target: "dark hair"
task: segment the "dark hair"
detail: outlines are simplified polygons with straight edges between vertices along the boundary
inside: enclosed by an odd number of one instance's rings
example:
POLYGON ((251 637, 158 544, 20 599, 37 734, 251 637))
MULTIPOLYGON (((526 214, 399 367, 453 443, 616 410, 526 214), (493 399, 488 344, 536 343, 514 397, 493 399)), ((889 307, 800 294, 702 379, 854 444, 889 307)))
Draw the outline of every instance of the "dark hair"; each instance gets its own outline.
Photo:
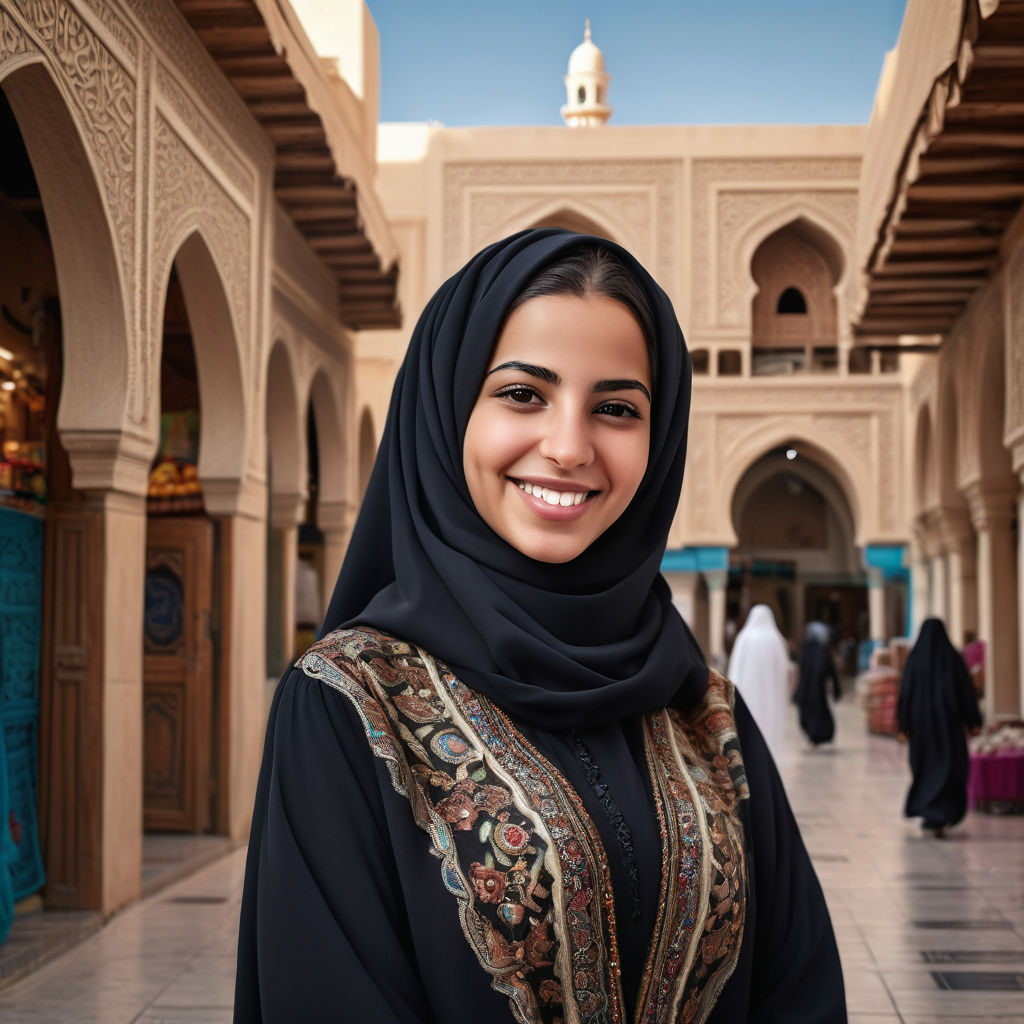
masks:
POLYGON ((581 298, 594 294, 600 294, 621 303, 632 313, 643 333, 650 365, 652 381, 656 378, 655 317, 651 302, 643 287, 616 254, 599 245, 584 245, 566 254, 534 275, 510 306, 506 316, 531 299, 545 296, 570 295, 581 298))

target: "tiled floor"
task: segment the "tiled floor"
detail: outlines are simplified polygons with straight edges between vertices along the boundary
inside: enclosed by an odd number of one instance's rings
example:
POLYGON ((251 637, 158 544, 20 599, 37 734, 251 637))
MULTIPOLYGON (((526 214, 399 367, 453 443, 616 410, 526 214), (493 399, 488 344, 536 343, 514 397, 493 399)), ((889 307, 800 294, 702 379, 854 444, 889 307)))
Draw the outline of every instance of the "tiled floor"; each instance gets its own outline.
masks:
MULTIPOLYGON (((843 958, 851 1024, 972 1024, 1024 1022, 1024 817, 972 815, 943 841, 921 834, 915 823, 901 820, 900 809, 907 780, 903 749, 895 741, 866 735, 860 710, 848 699, 838 706, 838 736, 835 748, 809 752, 792 726, 780 765, 795 810, 827 896, 843 958)), ((207 1024, 230 1021, 235 936, 244 852, 237 851, 116 916, 103 930, 15 986, 0 991, 0 1020, 14 1024, 52 1022, 170 1024, 207 1024)))

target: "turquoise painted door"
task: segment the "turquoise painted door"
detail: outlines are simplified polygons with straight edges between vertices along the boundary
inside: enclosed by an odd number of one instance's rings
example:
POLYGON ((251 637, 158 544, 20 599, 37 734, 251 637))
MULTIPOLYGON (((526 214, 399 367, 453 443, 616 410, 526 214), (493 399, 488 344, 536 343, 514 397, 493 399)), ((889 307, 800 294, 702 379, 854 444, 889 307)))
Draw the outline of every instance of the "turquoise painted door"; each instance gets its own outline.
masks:
POLYGON ((37 517, 0 506, 0 942, 6 937, 13 917, 13 903, 39 889, 45 882, 38 837, 38 758, 40 641, 43 522, 37 517))

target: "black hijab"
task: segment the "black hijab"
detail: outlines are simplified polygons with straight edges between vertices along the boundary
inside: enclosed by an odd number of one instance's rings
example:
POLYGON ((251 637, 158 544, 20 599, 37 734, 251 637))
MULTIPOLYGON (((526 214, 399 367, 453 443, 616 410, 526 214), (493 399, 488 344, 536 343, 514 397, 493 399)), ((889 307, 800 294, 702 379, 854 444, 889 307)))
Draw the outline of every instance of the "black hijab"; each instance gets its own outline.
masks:
POLYGON ((420 317, 398 374, 378 455, 322 630, 367 624, 419 645, 448 664, 459 677, 517 718, 551 729, 589 728, 673 703, 684 708, 699 699, 706 686, 707 670, 696 642, 675 609, 659 568, 678 501, 685 459, 691 371, 684 340, 668 296, 629 253, 608 240, 552 229, 530 229, 487 247, 439 288, 420 317), (567 564, 548 564, 528 558, 492 531, 474 508, 463 473, 462 448, 466 427, 510 306, 538 271, 587 244, 613 252, 646 291, 655 315, 652 370, 654 374, 650 457, 639 489, 623 515, 585 551, 567 564))

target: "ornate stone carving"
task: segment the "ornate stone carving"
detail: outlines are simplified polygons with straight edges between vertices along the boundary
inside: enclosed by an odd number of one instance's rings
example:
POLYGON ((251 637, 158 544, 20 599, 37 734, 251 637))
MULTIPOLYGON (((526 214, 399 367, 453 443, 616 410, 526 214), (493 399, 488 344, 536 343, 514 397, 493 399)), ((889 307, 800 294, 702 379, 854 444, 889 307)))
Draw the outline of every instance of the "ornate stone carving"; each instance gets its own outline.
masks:
POLYGON ((617 223, 628 222, 638 229, 652 224, 655 252, 652 269, 662 282, 671 286, 675 279, 677 255, 676 218, 681 162, 673 160, 597 160, 585 162, 529 161, 494 161, 452 163, 445 165, 443 195, 444 209, 443 232, 445 273, 454 272, 475 250, 475 239, 484 236, 483 225, 478 230, 474 217, 480 214, 493 225, 509 219, 519 209, 527 208, 546 199, 565 199, 568 191, 578 196, 587 207, 607 210, 617 223))
MULTIPOLYGON (((136 137, 137 84, 132 76, 66 0, 12 0, 24 23, 20 27, 9 14, 3 12, 1 58, 11 52, 12 44, 18 53, 37 46, 47 55, 54 75, 62 79, 73 102, 72 112, 84 130, 86 143, 98 172, 100 186, 106 198, 107 211, 114 233, 127 303, 134 303, 137 292, 136 237, 136 190, 137 168, 136 137)), ((89 5, 130 55, 138 49, 126 24, 101 0, 94 0, 89 5)), ((133 360, 129 360, 129 405, 135 384, 133 360)), ((134 317, 128 319, 133 350, 138 345, 134 317)))
MULTIPOLYGON (((845 192, 834 187, 818 190, 794 189, 786 199, 776 188, 762 190, 742 188, 744 182, 783 184, 787 182, 855 182, 859 174, 859 160, 843 158, 772 159, 751 157, 744 159, 720 159, 696 160, 693 165, 691 207, 693 259, 692 295, 694 323, 698 326, 713 326, 723 305, 721 297, 717 308, 711 308, 712 285, 711 274, 716 270, 721 274, 719 258, 728 251, 727 238, 712 239, 712 225, 719 229, 720 210, 716 208, 714 187, 737 183, 739 187, 731 191, 759 198, 752 201, 756 208, 747 211, 745 220, 724 227, 727 236, 776 203, 783 205, 797 195, 832 211, 832 219, 847 220, 849 213, 842 210, 833 211, 834 201, 831 197, 845 192), (717 251, 711 252, 713 243, 717 251)), ((736 298, 735 285, 727 281, 725 302, 735 323, 736 298)), ((721 198, 725 199, 731 192, 722 190, 721 198)), ((741 216, 737 209, 731 216, 741 216)), ((841 201, 849 205, 849 198, 841 201)))
POLYGON ((254 199, 256 178, 253 169, 236 156, 222 141, 224 131, 216 129, 185 92, 173 75, 163 64, 158 62, 156 72, 156 85, 160 95, 176 113, 203 148, 237 188, 251 203, 254 199))
POLYGON ((1007 392, 1006 415, 1007 437, 1014 440, 1024 434, 1024 244, 1019 244, 1011 260, 1009 271, 1006 277, 1006 286, 1009 290, 1008 314, 1009 320, 1004 327, 1005 343, 1009 349, 1006 368, 1007 392))
POLYGON ((174 4, 149 0, 123 0, 125 8, 130 10, 140 25, 151 37, 162 58, 176 68, 216 123, 223 125, 223 131, 256 153, 264 150, 269 168, 272 157, 272 145, 249 112, 244 102, 219 72, 174 4))
POLYGON ((723 192, 718 196, 717 269, 717 323, 723 326, 740 326, 749 322, 749 310, 745 305, 751 277, 749 264, 742 259, 741 243, 748 227, 776 210, 798 207, 812 217, 816 213, 824 214, 824 220, 844 224, 847 230, 835 240, 848 254, 851 249, 857 210, 857 195, 855 191, 844 192, 774 191, 768 192, 723 192))
POLYGON ((0 67, 11 58, 29 51, 30 48, 24 30, 16 23, 12 19, 6 11, 0 9, 0 67))
POLYGON ((251 305, 255 289, 251 277, 252 227, 250 221, 163 118, 157 114, 154 133, 153 240, 154 265, 151 280, 154 290, 151 300, 151 337, 158 338, 160 326, 156 321, 156 313, 162 306, 162 291, 183 232, 190 223, 200 227, 220 271, 237 334, 244 379, 249 380, 252 366, 251 305))
POLYGON ((138 49, 138 39, 134 30, 112 7, 106 0, 83 0, 89 9, 94 13, 112 38, 121 49, 125 57, 134 63, 137 57, 138 49))

